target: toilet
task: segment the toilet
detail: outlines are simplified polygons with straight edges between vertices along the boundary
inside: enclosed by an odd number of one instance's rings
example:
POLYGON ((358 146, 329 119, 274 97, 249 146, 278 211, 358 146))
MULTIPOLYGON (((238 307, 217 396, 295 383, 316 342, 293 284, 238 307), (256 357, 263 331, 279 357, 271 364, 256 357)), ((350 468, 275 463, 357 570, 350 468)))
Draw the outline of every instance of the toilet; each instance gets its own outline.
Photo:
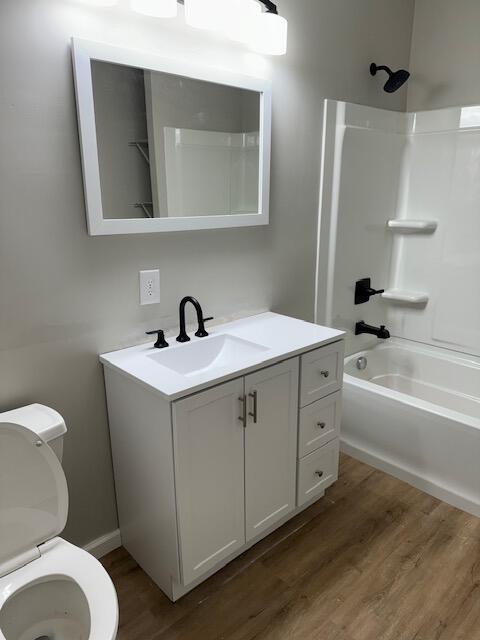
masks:
POLYGON ((66 425, 60 414, 44 405, 34 404, 20 409, 0 414, 0 640, 112 640, 116 638, 118 623, 118 604, 115 589, 109 576, 100 563, 87 552, 58 537, 65 527, 68 511, 68 490, 61 463, 66 425))

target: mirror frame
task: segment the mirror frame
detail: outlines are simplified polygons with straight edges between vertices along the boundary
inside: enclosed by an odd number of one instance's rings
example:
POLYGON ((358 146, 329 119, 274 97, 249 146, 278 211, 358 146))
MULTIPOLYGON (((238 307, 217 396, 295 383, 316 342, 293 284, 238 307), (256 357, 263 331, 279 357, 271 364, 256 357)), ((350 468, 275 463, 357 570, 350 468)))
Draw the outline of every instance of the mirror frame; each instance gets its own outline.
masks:
POLYGON ((265 225, 269 224, 269 207, 272 99, 271 83, 265 80, 234 73, 230 71, 192 64, 184 61, 165 58, 153 53, 121 48, 97 42, 72 38, 72 50, 83 173, 88 229, 89 235, 106 235, 150 233, 265 225), (104 219, 103 213, 100 171, 98 153, 91 62, 95 60, 166 73, 257 92, 260 94, 259 212, 255 214, 241 214, 139 219, 104 219))

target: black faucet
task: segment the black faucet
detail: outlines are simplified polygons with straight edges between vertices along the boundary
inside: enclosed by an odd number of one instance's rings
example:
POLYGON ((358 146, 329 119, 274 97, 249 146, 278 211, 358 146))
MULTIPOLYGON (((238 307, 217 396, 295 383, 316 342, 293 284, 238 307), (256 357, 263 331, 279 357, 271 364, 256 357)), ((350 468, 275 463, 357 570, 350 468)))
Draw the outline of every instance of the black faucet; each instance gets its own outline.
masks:
POLYGON ((176 340, 181 343, 190 341, 190 338, 186 332, 185 311, 185 307, 188 302, 192 303, 196 310, 198 323, 198 329, 194 336, 201 337, 206 337, 209 335, 205 328, 205 322, 213 319, 213 317, 205 318, 203 316, 203 312, 200 303, 193 296, 186 296, 181 301, 179 307, 179 316, 180 332, 176 340))
POLYGON ((355 328, 355 335, 366 334, 375 335, 377 338, 386 340, 390 338, 390 334, 384 325, 377 327, 369 325, 362 321, 356 323, 355 328))

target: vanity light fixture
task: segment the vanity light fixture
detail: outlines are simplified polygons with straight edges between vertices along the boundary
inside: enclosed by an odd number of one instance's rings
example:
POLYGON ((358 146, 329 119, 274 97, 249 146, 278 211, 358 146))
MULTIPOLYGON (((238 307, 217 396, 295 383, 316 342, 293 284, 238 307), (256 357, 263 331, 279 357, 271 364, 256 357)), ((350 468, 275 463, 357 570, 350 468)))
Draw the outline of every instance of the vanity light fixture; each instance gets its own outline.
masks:
POLYGON ((224 0, 226 8, 227 9, 224 16, 224 32, 228 38, 234 41, 249 45, 251 40, 252 29, 262 12, 261 4, 255 0, 224 0))
POLYGON ((177 7, 178 5, 177 0, 130 0, 130 6, 132 10, 145 15, 154 17, 165 18, 175 17, 177 14, 177 7))
POLYGON ((226 0, 184 0, 185 10, 185 20, 188 25, 195 28, 216 31, 220 30, 223 26, 225 11, 224 4, 227 4, 226 0))
MULTIPOLYGON (((288 24, 287 20, 278 14, 277 6, 270 0, 129 0, 131 9, 136 12, 153 17, 168 18, 177 16, 177 4, 185 4, 185 19, 188 25, 196 28, 219 32, 234 41, 240 42, 248 46, 258 53, 269 55, 285 55, 287 50, 288 24)), ((83 3, 95 6, 113 6, 120 0, 77 0, 83 3)))
POLYGON ((287 51, 288 23, 286 19, 279 15, 276 7, 273 3, 262 0, 267 5, 267 11, 260 14, 254 23, 252 31, 252 39, 250 43, 252 47, 256 52, 268 55, 285 55, 287 51))
POLYGON ((178 0, 185 4, 185 14, 187 25, 197 28, 223 32, 226 36, 233 40, 245 43, 257 52, 269 55, 284 55, 287 50, 287 43, 288 25, 287 20, 279 15, 277 7, 271 0, 178 0), (265 11, 261 11, 264 4, 265 11))
POLYGON ((79 3, 86 5, 94 7, 110 7, 114 6, 118 4, 119 0, 78 0, 79 3))

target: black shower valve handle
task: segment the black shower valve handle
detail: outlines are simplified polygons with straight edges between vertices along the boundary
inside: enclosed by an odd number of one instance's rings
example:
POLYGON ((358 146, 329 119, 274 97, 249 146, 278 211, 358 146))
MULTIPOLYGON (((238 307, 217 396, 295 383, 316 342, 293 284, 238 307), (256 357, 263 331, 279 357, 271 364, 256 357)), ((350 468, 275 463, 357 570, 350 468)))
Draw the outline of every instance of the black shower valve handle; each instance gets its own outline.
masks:
POLYGON ((372 296, 381 294, 385 292, 384 288, 376 290, 371 287, 371 278, 364 278, 357 281, 355 287, 355 305, 363 304, 369 301, 372 296))

